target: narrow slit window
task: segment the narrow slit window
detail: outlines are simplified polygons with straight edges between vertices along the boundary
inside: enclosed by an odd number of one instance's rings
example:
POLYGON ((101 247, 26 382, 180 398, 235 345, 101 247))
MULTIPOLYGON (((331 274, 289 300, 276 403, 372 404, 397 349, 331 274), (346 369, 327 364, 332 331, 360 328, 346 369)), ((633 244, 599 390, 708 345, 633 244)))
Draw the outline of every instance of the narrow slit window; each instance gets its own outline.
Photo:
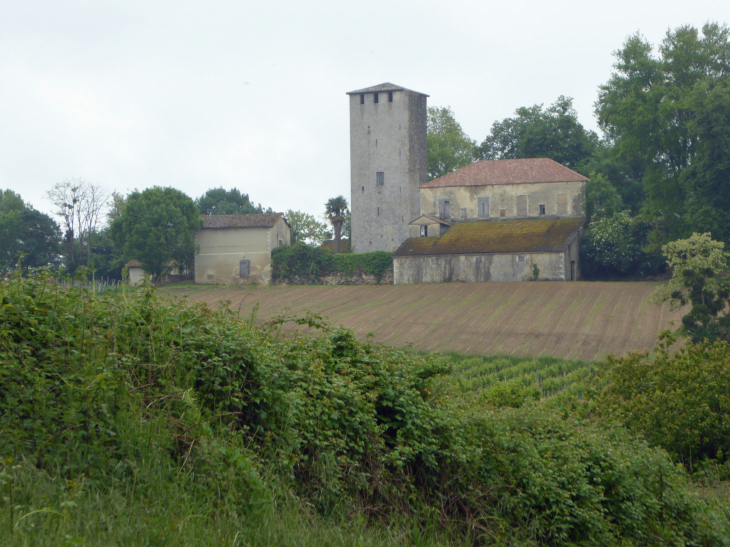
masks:
POLYGON ((374 103, 378 103, 379 101, 379 95, 378 93, 374 93, 374 103))
POLYGON ((384 186, 384 172, 376 172, 376 185, 379 186, 384 186))
POLYGON ((361 193, 365 193, 364 192, 365 187, 363 185, 361 188, 361 193))
POLYGON ((394 92, 390 91, 388 93, 388 102, 393 102, 393 93, 394 92))
POLYGON ((365 104, 365 95, 366 94, 362 93, 360 95, 360 104, 365 104))
POLYGON ((379 207, 377 207, 376 210, 376 216, 379 216, 379 207))

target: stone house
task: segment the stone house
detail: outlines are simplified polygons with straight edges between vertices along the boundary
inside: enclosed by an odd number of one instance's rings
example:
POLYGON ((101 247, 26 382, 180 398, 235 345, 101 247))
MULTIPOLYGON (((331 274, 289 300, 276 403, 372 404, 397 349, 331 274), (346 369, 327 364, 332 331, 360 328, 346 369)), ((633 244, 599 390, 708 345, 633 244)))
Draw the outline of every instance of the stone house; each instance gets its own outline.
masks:
POLYGON ((245 284, 256 283, 269 284, 271 276, 271 251, 276 247, 290 244, 291 240, 290 228, 282 213, 268 214, 214 215, 203 217, 204 225, 195 237, 196 250, 195 261, 195 283, 206 284, 245 284))
POLYGON ((532 279, 535 265, 543 280, 576 280, 580 277, 579 246, 585 218, 585 195, 587 178, 550 159, 544 158, 477 162, 427 183, 427 95, 388 83, 349 92, 350 122, 352 249, 357 253, 379 250, 394 251, 394 283, 423 283, 457 281, 519 281, 532 279))

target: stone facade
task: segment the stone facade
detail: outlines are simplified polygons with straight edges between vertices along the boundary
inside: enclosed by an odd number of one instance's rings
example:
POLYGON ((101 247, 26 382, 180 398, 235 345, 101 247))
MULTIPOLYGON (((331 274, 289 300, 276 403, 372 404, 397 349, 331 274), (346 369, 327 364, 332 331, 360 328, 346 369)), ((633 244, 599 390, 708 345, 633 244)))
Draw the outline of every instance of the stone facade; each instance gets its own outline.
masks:
POLYGON ((421 214, 438 217, 444 208, 439 206, 445 200, 449 200, 449 214, 447 220, 455 220, 485 218, 538 218, 543 215, 567 218, 580 218, 585 216, 585 182, 545 182, 525 184, 505 184, 485 186, 458 186, 427 188, 421 188, 420 197, 421 214))
POLYGON ((195 239, 197 250, 195 258, 195 283, 204 284, 269 284, 271 277, 271 250, 280 245, 289 245, 291 241, 290 230, 281 213, 270 215, 229 215, 205 218, 206 226, 196 234, 195 239), (241 276, 242 261, 247 261, 248 276, 241 276))
POLYGON ((533 264, 539 267, 539 280, 560 281, 578 280, 579 276, 579 238, 576 237, 565 251, 538 253, 492 253, 470 254, 432 255, 406 257, 394 257, 394 284, 401 284, 459 282, 485 282, 528 281, 533 279, 533 264))
POLYGON ((420 215, 419 186, 427 181, 427 95, 390 84, 382 84, 370 88, 349 92, 350 110, 351 193, 352 250, 357 253, 376 251, 393 251, 409 237, 409 222, 420 215))

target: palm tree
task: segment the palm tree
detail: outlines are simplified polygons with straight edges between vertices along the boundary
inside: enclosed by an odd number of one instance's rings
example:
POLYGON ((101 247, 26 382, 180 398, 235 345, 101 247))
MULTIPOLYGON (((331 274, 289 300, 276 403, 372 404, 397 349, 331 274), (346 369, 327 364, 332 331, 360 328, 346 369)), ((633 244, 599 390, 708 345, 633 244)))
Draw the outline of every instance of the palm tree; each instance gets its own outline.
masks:
POLYGON ((326 216, 333 226, 335 237, 335 249, 338 254, 340 251, 341 233, 342 227, 345 221, 345 215, 348 209, 348 202, 342 195, 334 198, 330 198, 325 205, 326 209, 326 216))

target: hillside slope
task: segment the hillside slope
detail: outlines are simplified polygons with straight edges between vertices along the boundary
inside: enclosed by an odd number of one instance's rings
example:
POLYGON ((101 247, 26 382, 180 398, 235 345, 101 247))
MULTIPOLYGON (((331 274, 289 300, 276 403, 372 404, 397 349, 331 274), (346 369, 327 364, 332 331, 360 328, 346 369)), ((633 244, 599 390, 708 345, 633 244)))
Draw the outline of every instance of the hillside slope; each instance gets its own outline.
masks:
POLYGON ((678 326, 682 311, 670 312, 668 305, 658 306, 647 302, 656 284, 650 283, 547 283, 501 283, 392 286, 280 286, 250 289, 237 288, 171 287, 165 290, 169 295, 189 293, 191 300, 215 305, 222 300, 231 300, 231 307, 246 315, 259 303, 259 318, 264 319, 288 310, 296 315, 311 310, 326 316, 333 322, 353 329, 359 338, 373 332, 376 341, 395 346, 413 345, 416 350, 469 353, 486 355, 498 353, 522 356, 551 356, 571 359, 594 360, 609 353, 618 354, 652 348, 660 331, 671 327, 670 320, 678 326))

